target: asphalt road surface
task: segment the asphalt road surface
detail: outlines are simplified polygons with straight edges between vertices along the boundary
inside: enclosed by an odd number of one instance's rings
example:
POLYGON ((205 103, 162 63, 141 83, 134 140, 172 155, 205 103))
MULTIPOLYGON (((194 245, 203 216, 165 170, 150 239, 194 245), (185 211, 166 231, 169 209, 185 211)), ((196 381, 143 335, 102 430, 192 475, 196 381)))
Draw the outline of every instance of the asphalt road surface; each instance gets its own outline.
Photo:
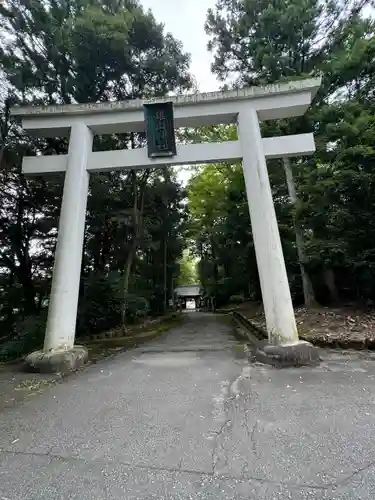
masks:
POLYGON ((92 366, 0 415, 0 500, 203 499, 262 499, 316 499, 369 500, 375 498, 375 360, 369 353, 324 352, 324 361, 319 367, 279 370, 248 362, 242 348, 232 335, 231 326, 219 316, 194 312, 185 314, 185 324, 148 344, 92 366))

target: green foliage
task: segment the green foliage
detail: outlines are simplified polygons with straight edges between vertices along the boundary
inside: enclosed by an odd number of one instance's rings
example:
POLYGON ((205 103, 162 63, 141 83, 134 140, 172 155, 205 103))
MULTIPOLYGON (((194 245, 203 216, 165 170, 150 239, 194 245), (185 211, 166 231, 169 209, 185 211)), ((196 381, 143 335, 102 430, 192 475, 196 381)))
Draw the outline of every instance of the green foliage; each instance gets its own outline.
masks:
POLYGON ((229 299, 229 303, 234 304, 242 304, 244 301, 244 297, 241 295, 231 295, 229 299))
POLYGON ((313 44, 319 29, 319 22, 325 7, 331 9, 327 2, 320 2, 316 0, 308 0, 270 3, 266 0, 218 0, 215 9, 209 10, 205 27, 207 32, 211 37, 209 46, 215 53, 213 71, 223 80, 230 74, 237 74, 240 82, 250 84, 265 82, 271 82, 307 72, 311 69, 308 56, 311 52, 313 44))
POLYGON ((84 279, 82 293, 80 297, 77 320, 77 336, 89 336, 116 327, 120 321, 121 301, 120 290, 120 276, 116 273, 111 273, 107 275, 99 273, 92 273, 84 279))
POLYGON ((128 306, 127 310, 127 314, 130 319, 134 324, 139 318, 145 317, 149 313, 150 309, 150 305, 148 301, 145 297, 134 295, 136 294, 127 294, 126 298, 128 306))
POLYGON ((197 263, 194 258, 190 254, 187 248, 183 253, 182 258, 179 263, 179 274, 176 281, 176 285, 182 285, 195 284, 199 281, 197 273, 197 263))
MULTIPOLYGON (((241 165, 210 165, 205 167, 195 176, 190 181, 188 187, 190 217, 190 234, 195 242, 195 251, 200 260, 198 267, 200 280, 207 294, 217 296, 218 306, 222 302, 226 303, 231 295, 242 293, 247 297, 249 296, 249 282, 257 282, 257 274, 253 247, 251 237, 249 214, 241 165)), ((227 131, 230 138, 233 129, 223 127, 221 131, 223 139, 227 131)))
POLYGON ((10 81, 25 97, 35 99, 35 89, 42 93, 40 100, 46 103, 60 102, 64 103, 133 98, 143 95, 162 95, 171 90, 180 90, 191 84, 188 70, 189 56, 182 53, 181 44, 170 35, 164 35, 162 25, 157 23, 150 12, 145 12, 136 0, 76 0, 69 2, 57 0, 38 1, 10 0, 0 8, 0 14, 7 41, 1 55, 5 71, 10 81))
MULTIPOLYGON (((374 111, 375 25, 372 18, 364 16, 362 10, 369 2, 356 1, 340 2, 309 0, 302 1, 272 2, 253 0, 218 0, 215 7, 209 10, 205 27, 210 39, 209 47, 214 55, 213 70, 227 87, 229 77, 235 86, 246 84, 262 84, 320 74, 323 78, 322 86, 309 112, 301 118, 262 123, 263 137, 313 131, 318 151, 312 159, 301 158, 292 165, 299 201, 296 206, 291 207, 282 162, 269 160, 268 165, 274 200, 293 299, 299 303, 302 299, 302 286, 293 225, 293 215, 301 230, 305 245, 306 260, 303 264, 313 283, 318 300, 325 303, 341 298, 345 300, 374 300, 374 224, 375 142, 374 111)), ((190 228, 196 251, 200 258, 199 269, 200 278, 207 292, 222 298, 240 294, 247 298, 260 299, 260 290, 243 178, 240 166, 210 165, 200 170, 189 185, 190 228)), ((199 132, 204 141, 234 138, 233 127, 202 128, 199 132)), ((191 140, 201 140, 191 134, 191 140)))
MULTIPOLYGON (((0 6, 0 19, 4 35, 0 44, 0 75, 4 75, 9 95, 0 95, 0 324, 11 339, 14 327, 26 316, 39 316, 48 304, 62 190, 62 178, 26 179, 21 172, 21 160, 24 155, 47 154, 67 154, 68 141, 63 138, 36 139, 26 136, 9 114, 10 104, 58 104, 111 101, 163 95, 171 91, 179 94, 192 86, 189 70, 189 55, 183 52, 180 42, 164 32, 164 27, 135 0, 75 0, 68 2, 57 0, 37 1, 11 0, 0 6)), ((81 287, 77 323, 77 335, 88 335, 120 324, 122 307, 127 304, 126 319, 131 322, 146 314, 160 314, 164 309, 164 296, 171 296, 172 278, 177 276, 183 246, 184 210, 182 206, 183 192, 171 170, 166 168, 150 172, 110 172, 91 175, 81 279, 81 287)), ((135 148, 144 146, 144 134, 95 135, 94 150, 135 148)))
POLYGON ((0 361, 10 361, 21 357, 34 350, 41 348, 43 344, 46 324, 46 315, 37 315, 27 317, 15 324, 14 335, 11 339, 5 341, 0 347, 0 361))

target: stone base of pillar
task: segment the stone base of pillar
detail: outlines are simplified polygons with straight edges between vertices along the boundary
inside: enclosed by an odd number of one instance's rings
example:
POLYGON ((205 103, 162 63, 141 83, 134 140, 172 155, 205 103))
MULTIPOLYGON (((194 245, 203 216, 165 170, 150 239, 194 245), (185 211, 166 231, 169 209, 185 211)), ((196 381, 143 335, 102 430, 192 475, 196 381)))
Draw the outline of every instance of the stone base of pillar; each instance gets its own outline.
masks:
POLYGON ((298 366, 317 366, 320 362, 319 349, 308 342, 304 341, 299 341, 293 344, 283 345, 272 345, 267 342, 257 348, 255 355, 257 361, 280 368, 298 366))
POLYGON ((28 355, 25 360, 27 370, 32 372, 47 373, 59 373, 64 374, 81 368, 88 361, 88 350, 84 347, 78 345, 69 350, 62 350, 47 352, 41 351, 43 350, 33 352, 28 355))

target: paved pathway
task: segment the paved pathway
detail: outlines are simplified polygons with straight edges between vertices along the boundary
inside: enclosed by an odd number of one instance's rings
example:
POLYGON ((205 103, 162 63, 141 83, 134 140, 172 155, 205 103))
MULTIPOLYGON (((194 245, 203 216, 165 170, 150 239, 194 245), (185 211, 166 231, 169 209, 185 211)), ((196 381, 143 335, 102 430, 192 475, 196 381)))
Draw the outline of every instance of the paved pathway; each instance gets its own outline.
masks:
POLYGON ((231 333, 231 327, 219 316, 192 312, 187 314, 185 323, 160 339, 92 366, 20 405, 4 411, 0 416, 0 500, 171 499, 219 499, 253 500, 292 499, 369 500, 375 498, 375 361, 366 354, 325 352, 324 364, 316 368, 278 370, 247 362, 231 333))

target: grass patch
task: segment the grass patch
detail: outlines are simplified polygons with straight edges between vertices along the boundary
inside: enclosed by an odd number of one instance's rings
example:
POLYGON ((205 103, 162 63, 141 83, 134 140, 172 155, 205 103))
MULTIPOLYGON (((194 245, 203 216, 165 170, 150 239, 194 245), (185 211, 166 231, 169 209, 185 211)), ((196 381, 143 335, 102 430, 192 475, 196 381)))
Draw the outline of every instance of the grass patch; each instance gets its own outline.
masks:
POLYGON ((55 381, 54 380, 42 379, 28 379, 20 382, 14 389, 16 391, 38 391, 55 383, 55 381))

